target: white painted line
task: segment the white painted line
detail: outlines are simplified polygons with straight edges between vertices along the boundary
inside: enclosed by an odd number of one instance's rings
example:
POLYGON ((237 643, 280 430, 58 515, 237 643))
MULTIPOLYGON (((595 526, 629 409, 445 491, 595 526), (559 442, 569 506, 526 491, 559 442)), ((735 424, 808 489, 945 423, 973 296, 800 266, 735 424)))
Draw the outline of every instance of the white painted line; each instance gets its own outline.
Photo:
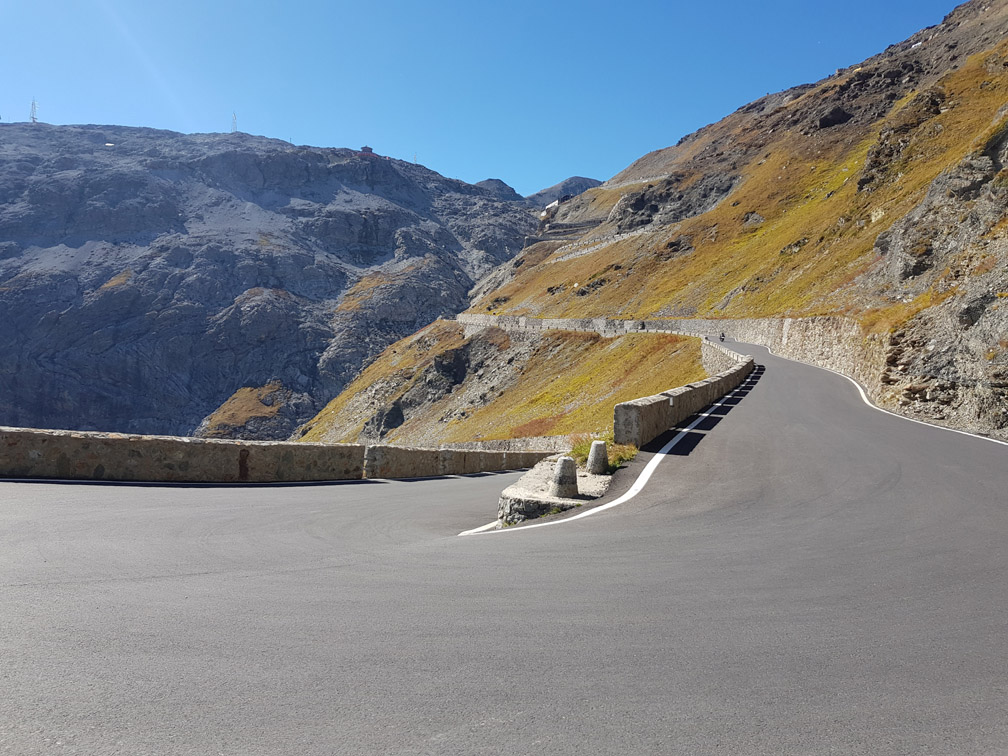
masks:
POLYGON ((856 387, 864 403, 874 409, 899 419, 923 425, 932 428, 959 434, 1001 445, 1008 446, 1008 442, 958 429, 927 422, 919 419, 908 417, 875 405, 869 398, 860 383, 854 379, 834 369, 783 356, 776 353, 768 346, 756 345, 754 346, 762 346, 772 355, 776 357, 833 373, 846 379, 856 387))
POLYGON ((739 390, 751 382, 748 376, 742 384, 717 402, 711 405, 705 412, 699 413, 694 421, 665 444, 649 461, 630 489, 615 500, 567 518, 524 525, 518 525, 496 530, 497 521, 478 528, 460 533, 459 536, 473 535, 487 533, 505 533, 564 524, 616 507, 632 499, 642 491, 659 464, 667 455, 687 434, 711 414, 711 410, 721 406, 739 390))
POLYGON ((487 531, 496 528, 498 524, 498 521, 494 521, 480 527, 459 533, 460 536, 471 535, 487 531))

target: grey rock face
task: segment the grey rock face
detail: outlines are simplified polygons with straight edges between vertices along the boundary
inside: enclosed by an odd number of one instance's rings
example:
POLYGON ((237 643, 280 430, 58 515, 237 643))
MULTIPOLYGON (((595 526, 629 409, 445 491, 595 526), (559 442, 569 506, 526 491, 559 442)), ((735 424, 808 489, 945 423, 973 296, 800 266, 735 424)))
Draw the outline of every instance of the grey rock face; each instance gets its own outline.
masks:
POLYGON ((345 149, 307 148, 245 134, 194 135, 112 126, 55 127, 43 124, 0 124, 0 333, 0 425, 186 434, 239 388, 279 382, 290 404, 273 419, 235 430, 237 436, 278 437, 312 416, 359 368, 391 342, 442 316, 464 309, 472 282, 517 253, 536 223, 521 200, 501 200, 499 192, 447 179, 421 166, 345 149))
POLYGON ((521 201, 522 197, 511 187, 503 181, 495 178, 491 178, 476 183, 475 186, 485 190, 492 196, 498 199, 506 201, 521 201))
POLYGON ((657 150, 642 157, 605 183, 612 188, 627 183, 653 180, 689 165, 695 174, 731 173, 765 153, 763 148, 771 135, 788 129, 815 138, 871 125, 891 111, 893 104, 913 92, 922 98, 907 111, 918 119, 898 128, 896 133, 888 135, 881 155, 870 157, 869 168, 892 163, 885 153, 900 153, 909 133, 928 117, 925 111, 935 109, 936 93, 939 107, 944 96, 930 90, 944 74, 966 61, 969 56, 996 46, 1008 32, 1008 14, 1002 1, 970 0, 951 11, 940 25, 926 29, 851 68, 838 70, 835 75, 814 84, 806 84, 763 97, 743 106, 723 122, 732 125, 728 130, 715 123, 683 138, 674 146, 657 150), (702 138, 709 140, 699 153, 689 157, 702 138), (813 98, 802 97, 814 89, 819 89, 813 98), (746 133, 750 138, 737 139, 738 133, 746 133))
POLYGON ((601 185, 601 181, 587 177, 573 176, 525 198, 531 205, 538 209, 543 208, 555 201, 565 197, 573 197, 597 186, 601 185))
POLYGON ((674 174, 640 191, 630 192, 623 196, 610 213, 608 222, 616 224, 617 231, 622 233, 651 224, 666 225, 712 210, 731 192, 738 180, 738 175, 718 173, 704 176, 690 183, 684 175, 674 174))
POLYGON ((939 303, 915 316, 888 337, 881 384, 887 387, 884 398, 925 419, 951 422, 987 430, 1008 429, 1008 310, 1000 305, 1008 288, 1008 251, 1003 238, 988 234, 1001 219, 1008 201, 1008 187, 998 177, 1008 160, 1008 129, 1003 129, 972 155, 935 179, 921 203, 875 239, 879 262, 861 280, 884 300, 908 303, 929 293, 940 298, 939 303))

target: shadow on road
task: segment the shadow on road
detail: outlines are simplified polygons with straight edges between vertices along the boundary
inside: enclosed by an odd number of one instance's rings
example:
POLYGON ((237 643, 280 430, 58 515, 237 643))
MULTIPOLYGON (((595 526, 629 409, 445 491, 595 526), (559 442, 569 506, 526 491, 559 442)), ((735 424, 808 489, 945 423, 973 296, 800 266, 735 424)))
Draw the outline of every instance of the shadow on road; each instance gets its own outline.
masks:
POLYGON ((129 487, 148 488, 172 488, 195 489, 222 488, 274 488, 371 485, 386 484, 389 480, 379 479, 367 479, 320 481, 283 481, 261 482, 181 482, 159 481, 130 481, 79 479, 10 478, 0 478, 0 483, 14 483, 28 485, 46 484, 47 485, 129 487))
MULTIPOLYGON (((739 387, 717 405, 706 409, 696 426, 687 431, 680 441, 666 454, 678 456, 688 456, 702 441, 708 432, 712 430, 752 391, 764 374, 766 369, 764 365, 756 365, 753 371, 739 387)), ((695 422, 698 416, 694 415, 685 420, 678 426, 667 431, 641 448, 643 452, 657 453, 671 440, 695 422)))
POLYGON ((0 477, 0 483, 14 483, 28 485, 38 484, 76 486, 86 485, 93 486, 156 488, 206 489, 213 488, 273 488, 384 485, 393 482, 410 483, 450 477, 473 478, 510 474, 518 470, 503 470, 466 474, 395 479, 385 479, 379 478, 348 480, 245 482, 181 482, 159 481, 130 481, 79 479, 7 478, 0 477))

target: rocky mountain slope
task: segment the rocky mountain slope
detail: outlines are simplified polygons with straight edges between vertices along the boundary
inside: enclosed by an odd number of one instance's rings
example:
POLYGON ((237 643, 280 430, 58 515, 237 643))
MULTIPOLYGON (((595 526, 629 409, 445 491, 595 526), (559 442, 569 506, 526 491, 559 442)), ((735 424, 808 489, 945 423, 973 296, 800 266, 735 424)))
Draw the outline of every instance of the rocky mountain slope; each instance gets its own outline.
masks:
POLYGON ((392 346, 364 370, 340 395, 298 432, 302 440, 332 442, 344 441, 379 442, 436 446, 440 444, 612 431, 612 405, 705 378, 699 339, 666 334, 629 334, 609 339, 593 333, 562 332, 520 333, 491 328, 467 337, 459 323, 439 321, 392 346))
POLYGON ((573 197, 600 185, 601 181, 585 177, 575 176, 524 198, 533 206, 540 209, 564 197, 573 197))
POLYGON ((188 435, 199 426, 209 435, 282 438, 321 408, 360 368, 391 343, 438 318, 464 309, 472 282, 516 253, 536 223, 525 201, 500 181, 477 187, 443 177, 423 167, 354 150, 309 148, 247 135, 184 135, 148 129, 102 126, 59 126, 0 123, 0 424, 188 435))
POLYGON ((884 340, 885 351, 870 388, 885 404, 923 418, 1008 437, 1008 0, 973 0, 953 10, 942 23, 826 79, 762 98, 668 147, 644 156, 612 179, 561 205, 550 224, 569 238, 544 237, 484 279, 473 312, 569 317, 595 316, 740 318, 831 315, 855 319, 867 339, 884 340))

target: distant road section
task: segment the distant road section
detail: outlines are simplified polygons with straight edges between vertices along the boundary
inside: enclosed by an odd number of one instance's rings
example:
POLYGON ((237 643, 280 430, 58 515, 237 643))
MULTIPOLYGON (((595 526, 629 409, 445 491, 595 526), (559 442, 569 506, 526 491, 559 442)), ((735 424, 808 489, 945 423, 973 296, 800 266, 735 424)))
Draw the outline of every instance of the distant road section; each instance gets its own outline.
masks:
POLYGON ((456 538, 494 515, 497 494, 518 474, 277 488, 188 488, 0 483, 0 752, 108 754, 429 754, 460 753, 988 754, 1003 752, 1008 739, 1008 610, 1004 604, 1008 575, 1008 449, 997 444, 888 416, 866 406, 847 379, 783 360, 752 346, 760 369, 750 390, 698 425, 659 465, 645 491, 619 507, 564 525, 492 537, 456 538))

